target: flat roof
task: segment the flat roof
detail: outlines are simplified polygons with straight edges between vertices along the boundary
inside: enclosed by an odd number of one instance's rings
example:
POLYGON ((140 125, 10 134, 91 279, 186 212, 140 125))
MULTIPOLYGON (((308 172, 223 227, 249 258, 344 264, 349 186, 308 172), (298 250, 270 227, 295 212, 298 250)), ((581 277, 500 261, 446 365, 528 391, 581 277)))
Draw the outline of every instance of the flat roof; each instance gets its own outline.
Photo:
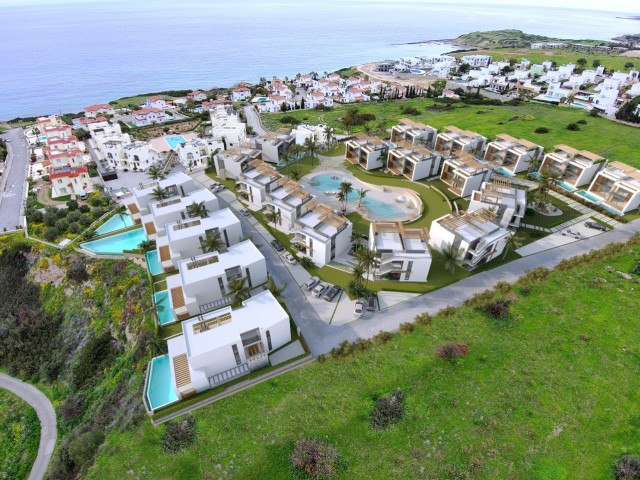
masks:
POLYGON ((202 235, 207 231, 217 227, 221 230, 232 225, 241 223, 240 221, 232 212, 228 207, 221 210, 209 213, 209 217, 199 218, 192 218, 177 222, 173 222, 166 225, 166 231, 169 242, 202 235))
POLYGON ((154 217, 170 213, 182 211, 195 202, 195 203, 216 201, 217 199, 216 195, 208 189, 202 188, 189 193, 187 196, 160 201, 155 201, 150 203, 149 207, 154 217))
POLYGON ((180 185, 193 182, 192 178, 183 172, 179 172, 161 180, 144 183, 131 187, 131 191, 136 197, 144 195, 152 192, 154 188, 159 187, 164 188, 175 185, 180 185))

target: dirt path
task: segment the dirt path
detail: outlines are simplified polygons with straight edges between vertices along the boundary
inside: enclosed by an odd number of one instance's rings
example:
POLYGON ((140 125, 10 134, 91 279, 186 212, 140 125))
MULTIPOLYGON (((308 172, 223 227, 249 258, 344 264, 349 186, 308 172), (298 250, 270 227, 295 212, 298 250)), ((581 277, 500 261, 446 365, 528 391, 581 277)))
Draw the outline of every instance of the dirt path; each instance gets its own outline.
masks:
POLYGON ((390 74, 379 72, 375 70, 379 62, 364 64, 355 66, 357 70, 371 78, 382 81, 396 83, 405 86, 417 86, 427 88, 438 78, 433 76, 417 75, 413 75, 408 73, 396 74, 390 74))

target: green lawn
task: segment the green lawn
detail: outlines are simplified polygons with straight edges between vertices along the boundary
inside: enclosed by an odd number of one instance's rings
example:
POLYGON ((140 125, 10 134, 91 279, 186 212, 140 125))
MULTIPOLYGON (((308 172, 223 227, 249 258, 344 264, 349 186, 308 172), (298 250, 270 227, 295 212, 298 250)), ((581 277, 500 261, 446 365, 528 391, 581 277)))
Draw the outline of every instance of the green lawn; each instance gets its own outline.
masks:
POLYGON ((523 219, 523 223, 547 228, 551 228, 578 217, 582 214, 581 213, 571 208, 564 202, 549 195, 548 201, 558 208, 563 212, 561 216, 545 216, 528 209, 527 210, 523 219))
MULTIPOLYGON (((413 120, 429 124, 438 129, 451 125, 477 132, 491 139, 497 134, 505 133, 540 144, 548 151, 558 144, 565 144, 597 153, 611 160, 621 161, 640 168, 640 158, 636 153, 640 148, 640 136, 637 129, 602 118, 591 117, 582 110, 570 107, 559 107, 535 103, 525 103, 519 106, 470 106, 460 103, 450 110, 427 110, 435 104, 432 99, 423 98, 408 100, 361 104, 357 107, 360 112, 374 114, 377 119, 370 124, 369 129, 383 137, 388 135, 384 130, 396 124, 400 118, 407 117, 400 109, 406 106, 412 106, 424 113, 409 117, 413 120), (580 125, 580 131, 568 131, 565 126, 583 119, 588 124, 580 125), (541 126, 549 128, 550 132, 546 134, 538 134, 534 131, 541 126)), ((328 112, 309 110, 285 112, 301 121, 312 123, 328 123, 341 133, 344 131, 340 120, 343 116, 345 109, 354 107, 338 106, 328 112)), ((262 114, 264 125, 272 129, 284 126, 278 120, 283 114, 262 114)), ((353 132, 365 130, 363 126, 353 128, 353 132)))
POLYGON ((292 442, 302 436, 318 436, 334 444, 347 465, 338 479, 437 478, 510 479, 535 480, 564 479, 588 480, 613 479, 611 465, 623 453, 640 454, 640 404, 636 401, 640 385, 639 349, 640 319, 637 315, 637 283, 622 279, 614 270, 629 271, 640 253, 637 246, 629 253, 566 272, 553 272, 548 279, 525 290, 516 287, 509 321, 497 322, 480 311, 466 307, 447 319, 436 318, 430 327, 418 327, 413 334, 395 336, 391 342, 347 358, 317 363, 294 371, 196 411, 198 438, 195 445, 176 455, 161 453, 160 444, 165 427, 155 428, 145 421, 131 431, 111 433, 87 479, 123 479, 128 471, 153 478, 191 479, 216 478, 225 470, 230 478, 292 478, 288 463, 292 442), (387 394, 400 387, 406 395, 407 413, 404 420, 387 430, 373 431, 367 424, 375 396, 387 394), (467 343, 470 353, 455 363, 447 363, 434 355, 437 348, 448 341, 467 343))
POLYGON ((0 439, 0 478, 12 479, 27 478, 37 454, 40 436, 40 425, 35 411, 25 402, 7 390, 0 389, 0 439))

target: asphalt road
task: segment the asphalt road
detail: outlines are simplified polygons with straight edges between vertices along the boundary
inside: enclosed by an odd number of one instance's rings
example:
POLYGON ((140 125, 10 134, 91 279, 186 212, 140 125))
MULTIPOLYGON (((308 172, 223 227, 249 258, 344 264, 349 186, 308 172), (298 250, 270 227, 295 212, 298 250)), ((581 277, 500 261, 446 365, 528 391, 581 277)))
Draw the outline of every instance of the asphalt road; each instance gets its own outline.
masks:
POLYGON ((253 130, 256 135, 266 135, 267 132, 262 125, 259 115, 256 110, 253 106, 245 106, 244 109, 246 120, 247 125, 252 126, 253 130))
POLYGON ((29 156, 27 144, 22 129, 17 128, 8 131, 1 135, 2 139, 9 140, 7 144, 9 153, 7 159, 5 171, 0 179, 0 232, 15 230, 17 226, 21 224, 20 219, 23 202, 24 190, 26 187, 27 165, 29 156))
POLYGON ((53 453, 57 436, 55 411, 51 403, 45 395, 33 386, 7 375, 0 373, 0 387, 8 390, 21 398, 35 409, 41 425, 41 433, 38 454, 28 478, 30 480, 40 480, 44 477, 53 453))

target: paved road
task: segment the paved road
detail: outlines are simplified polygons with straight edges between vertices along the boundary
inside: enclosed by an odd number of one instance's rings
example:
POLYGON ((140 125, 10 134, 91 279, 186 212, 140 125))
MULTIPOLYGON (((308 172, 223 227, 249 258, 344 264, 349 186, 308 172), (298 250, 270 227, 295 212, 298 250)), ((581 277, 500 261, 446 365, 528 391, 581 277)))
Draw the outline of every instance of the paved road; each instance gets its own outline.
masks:
POLYGON ((246 120, 247 125, 252 126, 253 130, 256 135, 266 135, 267 132, 262 125, 259 115, 253 106, 245 106, 244 109, 246 120))
POLYGON ((0 387, 9 390, 33 407, 36 412, 41 424, 41 433, 38 454, 28 478, 30 480, 39 480, 44 477, 53 453, 57 436, 55 411, 52 405, 45 395, 31 385, 4 374, 0 373, 0 387))
POLYGON ((0 180, 0 232, 7 230, 15 230, 17 225, 21 225, 21 218, 23 203, 24 190, 26 187, 26 181, 28 157, 28 148, 23 133, 23 129, 17 128, 8 131, 2 134, 2 138, 11 140, 7 144, 9 153, 6 166, 5 171, 0 180))

